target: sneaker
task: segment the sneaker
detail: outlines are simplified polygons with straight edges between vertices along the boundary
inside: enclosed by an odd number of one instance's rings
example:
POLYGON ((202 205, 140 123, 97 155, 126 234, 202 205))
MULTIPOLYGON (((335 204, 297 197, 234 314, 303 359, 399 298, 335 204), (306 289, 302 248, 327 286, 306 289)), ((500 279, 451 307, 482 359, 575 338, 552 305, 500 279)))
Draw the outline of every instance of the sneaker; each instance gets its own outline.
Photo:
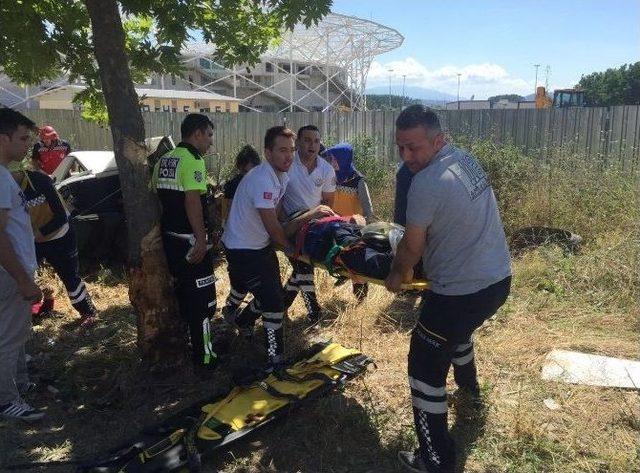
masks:
POLYGON ((92 327, 96 324, 97 320, 96 316, 92 314, 90 315, 81 315, 79 322, 78 328, 82 330, 85 329, 92 327))
POLYGON ((36 421, 42 419, 45 414, 41 410, 34 408, 22 400, 19 400, 0 406, 0 416, 10 419, 19 419, 27 422, 36 421))
POLYGON ((407 451, 398 451, 398 459, 403 469, 410 472, 415 473, 429 473, 429 470, 426 465, 424 461, 420 455, 418 450, 413 452, 407 451))
POLYGON ((251 342, 253 338, 255 322, 250 324, 251 325, 243 326, 238 325, 237 320, 237 311, 229 306, 225 306, 222 310, 222 314, 226 324, 233 329, 237 329, 241 338, 251 342))

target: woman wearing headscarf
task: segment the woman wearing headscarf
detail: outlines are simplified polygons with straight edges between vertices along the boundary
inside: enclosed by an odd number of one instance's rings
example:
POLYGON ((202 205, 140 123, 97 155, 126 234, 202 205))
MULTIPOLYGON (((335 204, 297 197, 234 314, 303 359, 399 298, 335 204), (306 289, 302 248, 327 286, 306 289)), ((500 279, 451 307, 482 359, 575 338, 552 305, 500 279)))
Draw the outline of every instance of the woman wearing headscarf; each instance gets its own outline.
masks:
POLYGON ((341 216, 358 214, 364 216, 369 224, 374 217, 372 205, 369 190, 364 176, 355 167, 353 161, 353 147, 348 143, 341 143, 327 149, 325 152, 326 159, 332 164, 336 172, 336 191, 334 201, 333 210, 341 216))
MULTIPOLYGON (((369 224, 374 219, 372 203, 368 187, 364 176, 355 167, 353 161, 353 146, 348 143, 341 143, 326 149, 324 156, 331 163, 336 172, 336 190, 334 200, 333 210, 341 216, 358 215, 363 215, 369 224)), ((353 291, 359 301, 363 301, 368 292, 368 285, 364 283, 353 283, 353 291)))

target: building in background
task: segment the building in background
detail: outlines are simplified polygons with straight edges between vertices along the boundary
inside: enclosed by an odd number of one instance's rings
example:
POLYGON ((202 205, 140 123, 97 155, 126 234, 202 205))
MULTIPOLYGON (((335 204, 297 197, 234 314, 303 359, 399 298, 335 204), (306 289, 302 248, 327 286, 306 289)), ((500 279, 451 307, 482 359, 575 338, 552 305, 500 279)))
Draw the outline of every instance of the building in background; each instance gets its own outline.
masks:
MULTIPOLYGON (((152 89, 136 87, 135 89, 140 99, 140 104, 142 111, 151 112, 227 112, 235 113, 239 111, 240 99, 209 92, 190 90, 162 89, 152 89)), ((72 110, 76 108, 73 99, 76 94, 87 87, 81 85, 69 84, 45 90, 34 97, 40 109, 65 109, 72 110)))
POLYGON ((488 100, 463 100, 450 102, 446 103, 445 110, 475 110, 498 109, 535 109, 536 105, 535 101, 510 101, 506 99, 501 99, 493 103, 488 100))
MULTIPOLYGON (((183 50, 184 72, 180 75, 158 75, 150 77, 146 83, 136 85, 143 110, 167 112, 188 110, 218 112, 256 111, 280 112, 287 111, 366 110, 365 87, 370 65, 376 56, 399 47, 405 39, 398 31, 371 21, 349 16, 331 13, 310 29, 298 24, 292 32, 285 33, 279 45, 267 51, 258 64, 251 66, 244 64, 225 66, 214 59, 215 46, 205 43, 187 43, 183 50)), ((65 77, 36 86, 20 87, 0 75, 0 104, 18 108, 74 108, 71 101, 75 88, 84 86, 81 82, 70 84, 65 77)))

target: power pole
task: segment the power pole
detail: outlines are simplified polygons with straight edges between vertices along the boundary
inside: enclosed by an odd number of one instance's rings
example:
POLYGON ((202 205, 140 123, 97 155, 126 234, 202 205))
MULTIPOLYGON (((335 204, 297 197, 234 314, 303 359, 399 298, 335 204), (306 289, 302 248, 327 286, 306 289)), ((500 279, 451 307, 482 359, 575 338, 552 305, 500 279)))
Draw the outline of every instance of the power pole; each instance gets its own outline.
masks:
POLYGON ((545 93, 548 93, 549 82, 550 70, 551 70, 550 65, 546 65, 545 78, 545 93))
POLYGON ((538 74, 538 70, 540 66, 540 64, 534 64, 535 70, 535 81, 534 90, 534 94, 537 93, 537 86, 538 74))
POLYGON ((391 93, 392 95, 391 88, 391 82, 392 78, 391 74, 392 74, 394 70, 392 69, 388 69, 389 75, 389 100, 388 98, 389 110, 393 109, 392 108, 392 100, 391 93))
POLYGON ((460 110, 460 83, 461 73, 457 73, 457 109, 460 110))
POLYGON ((401 109, 403 109, 405 104, 405 87, 406 75, 403 74, 403 78, 402 95, 402 102, 401 109))

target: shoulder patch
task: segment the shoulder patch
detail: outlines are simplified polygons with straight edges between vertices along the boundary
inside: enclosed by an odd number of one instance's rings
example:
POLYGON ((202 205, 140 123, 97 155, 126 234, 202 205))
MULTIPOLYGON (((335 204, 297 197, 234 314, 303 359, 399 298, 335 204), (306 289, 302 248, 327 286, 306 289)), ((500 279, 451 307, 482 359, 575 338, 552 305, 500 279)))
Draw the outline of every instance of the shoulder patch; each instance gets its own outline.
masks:
POLYGON ((194 172, 194 177, 195 181, 199 183, 203 181, 203 174, 201 171, 197 170, 195 171, 194 172))

